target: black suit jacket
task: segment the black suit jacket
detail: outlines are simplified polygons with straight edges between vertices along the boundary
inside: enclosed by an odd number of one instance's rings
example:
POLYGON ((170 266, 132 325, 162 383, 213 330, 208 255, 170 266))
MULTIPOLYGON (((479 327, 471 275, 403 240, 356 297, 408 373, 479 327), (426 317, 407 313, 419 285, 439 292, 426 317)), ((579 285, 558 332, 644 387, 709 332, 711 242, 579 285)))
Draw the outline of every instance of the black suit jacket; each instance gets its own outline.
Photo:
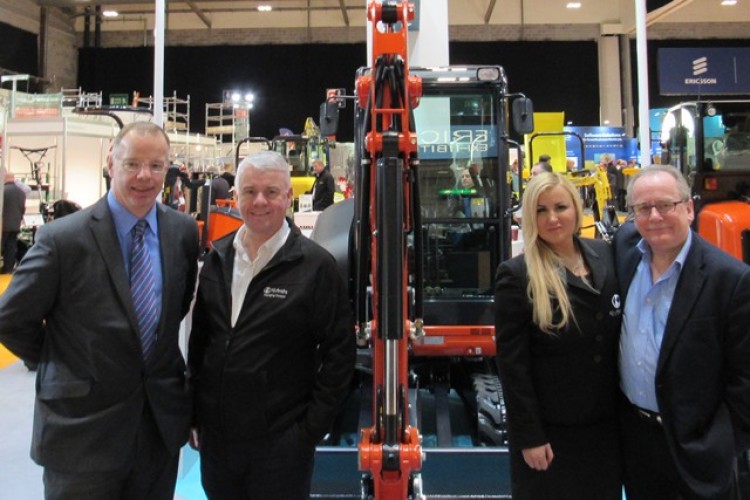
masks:
POLYGON ((136 315, 131 299, 128 279, 111 213, 104 197, 91 207, 41 227, 32 246, 19 266, 9 287, 0 299, 0 342, 24 360, 38 363, 34 422, 31 455, 38 464, 63 471, 93 471, 110 470, 124 466, 131 457, 125 452, 133 445, 145 405, 150 407, 168 450, 176 454, 187 439, 191 412, 191 402, 185 380, 185 365, 178 344, 179 325, 191 302, 197 269, 198 237, 196 223, 187 216, 158 204, 157 211, 163 272, 163 303, 155 350, 147 365, 142 358, 136 315))
POLYGON ((532 306, 527 297, 527 267, 522 255, 504 262, 498 267, 495 304, 496 322, 497 361, 508 411, 511 446, 516 449, 535 447, 550 441, 544 429, 549 425, 570 426, 595 424, 617 416, 617 349, 621 316, 619 292, 610 247, 605 241, 580 239, 579 243, 593 276, 594 291, 577 279, 568 275, 568 294, 578 327, 571 322, 566 329, 551 335, 541 331, 532 321, 532 306))
MULTIPOLYGON (((678 282, 669 313, 658 360, 655 383, 657 399, 671 453, 683 483, 681 493, 686 498, 728 498, 728 492, 734 479, 735 458, 738 452, 750 447, 750 267, 723 252, 695 234, 678 282)), ((641 239, 632 222, 623 225, 615 237, 616 261, 624 300, 642 254, 634 245, 641 239)))

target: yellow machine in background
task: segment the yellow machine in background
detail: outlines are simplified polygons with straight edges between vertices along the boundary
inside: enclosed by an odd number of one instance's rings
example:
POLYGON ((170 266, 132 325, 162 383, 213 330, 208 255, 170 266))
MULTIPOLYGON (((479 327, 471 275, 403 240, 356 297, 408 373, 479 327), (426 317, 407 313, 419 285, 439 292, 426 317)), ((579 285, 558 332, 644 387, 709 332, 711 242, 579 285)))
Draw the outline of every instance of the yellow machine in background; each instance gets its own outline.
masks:
POLYGON ((564 173, 566 169, 566 151, 565 136, 563 132, 564 124, 564 112, 534 112, 534 131, 524 136, 525 149, 529 154, 524 160, 524 179, 529 177, 531 167, 537 162, 540 155, 545 154, 551 157, 551 164, 554 171, 564 173))
POLYGON ((271 142, 271 149, 283 155, 291 168, 291 179, 295 202, 297 202, 300 195, 310 191, 315 180, 312 170, 312 162, 319 159, 328 165, 327 155, 328 142, 326 138, 320 136, 317 127, 310 126, 311 119, 308 119, 305 129, 314 135, 281 135, 274 138, 271 142))
POLYGON ((606 171, 597 168, 592 171, 584 170, 574 173, 568 173, 567 177, 576 187, 583 188, 588 188, 593 191, 593 201, 591 206, 593 219, 593 224, 588 224, 584 221, 581 228, 584 230, 593 226, 596 237, 600 237, 606 240, 610 240, 619 226, 619 220, 615 208, 611 203, 613 196, 607 176, 606 171))

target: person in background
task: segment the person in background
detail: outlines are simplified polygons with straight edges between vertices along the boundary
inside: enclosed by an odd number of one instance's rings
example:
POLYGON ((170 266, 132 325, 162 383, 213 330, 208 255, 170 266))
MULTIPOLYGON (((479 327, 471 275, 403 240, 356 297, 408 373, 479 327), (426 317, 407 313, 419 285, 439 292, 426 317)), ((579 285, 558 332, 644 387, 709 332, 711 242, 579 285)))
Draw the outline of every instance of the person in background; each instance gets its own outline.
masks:
POLYGON ((510 167, 511 176, 511 180, 512 184, 511 183, 512 192, 516 198, 520 190, 520 182, 519 161, 518 159, 514 159, 510 167))
POLYGON ((324 163, 320 160, 315 159, 312 164, 313 170, 316 178, 312 190, 313 199, 312 203, 313 207, 313 211, 321 211, 333 204, 335 189, 335 182, 331 173, 326 168, 324 163))
POLYGON ((739 499, 736 455, 750 447, 750 267, 707 242, 689 228, 695 216, 688 184, 682 174, 671 165, 653 165, 639 171, 633 178, 627 200, 634 217, 632 222, 624 223, 614 238, 616 263, 623 293, 624 309, 619 362, 622 394, 621 424, 623 437, 625 491, 629 500, 739 499))
POLYGON ((625 159, 619 159, 614 162, 616 170, 616 184, 614 194, 617 210, 622 211, 627 211, 626 194, 627 196, 627 180, 623 170, 628 167, 625 159))
POLYGON ((465 168, 460 171, 460 176, 455 185, 454 194, 449 197, 449 203, 451 207, 449 211, 451 216, 464 217, 472 217, 471 204, 472 197, 476 196, 476 192, 474 178, 469 168, 465 168))
POLYGON ((532 177, 536 176, 542 173, 551 173, 553 172, 552 168, 550 164, 546 162, 540 162, 532 166, 530 173, 532 177))
POLYGON ((13 173, 7 172, 5 176, 4 189, 2 223, 2 265, 1 274, 8 274, 12 273, 16 263, 17 250, 18 246, 18 237, 25 213, 26 193, 17 184, 13 173))
POLYGON ((216 200, 226 200, 231 199, 232 196, 230 192, 231 187, 227 180, 221 176, 214 176, 210 182, 210 191, 211 191, 209 203, 211 205, 216 205, 216 200))
POLYGON ((538 163, 546 165, 546 166, 543 171, 552 172, 553 168, 551 164, 551 156, 547 154, 541 154, 538 159, 538 163))
POLYGON ((197 226, 190 217, 156 203, 168 164, 170 143, 162 128, 149 122, 136 122, 126 125, 115 138, 108 162, 112 189, 91 207, 45 224, 38 229, 35 240, 0 299, 0 342, 21 359, 38 365, 31 456, 43 469, 46 499, 173 499, 180 448, 188 439, 192 405, 186 383, 185 365, 178 343, 180 321, 187 312, 193 296, 199 247, 197 226))
POLYGON ((171 208, 183 212, 187 211, 187 199, 190 182, 187 173, 183 172, 178 165, 171 165, 168 169, 165 177, 162 202, 171 208))
POLYGON ((473 189, 475 186, 475 180, 476 176, 472 176, 472 173, 469 168, 466 168, 461 170, 460 185, 460 189, 473 189))
POLYGON ((235 181, 235 176, 233 172, 234 169, 232 163, 226 163, 224 166, 224 172, 219 176, 227 181, 227 182, 230 187, 230 191, 234 187, 235 181))
POLYGON ((524 195, 523 212, 525 253, 499 264, 496 279, 496 360, 503 383, 509 428, 512 494, 514 500, 576 499, 621 500, 621 473, 617 410, 617 352, 621 310, 613 259, 609 245, 601 240, 582 239, 577 236, 583 214, 582 203, 575 187, 560 174, 542 173, 530 179, 524 195))
POLYGON ((210 499, 257 498, 261 499, 300 500, 309 498, 315 446, 330 428, 347 394, 355 363, 355 337, 346 287, 333 256, 305 236, 284 216, 293 199, 289 168, 284 158, 276 152, 264 151, 243 159, 237 171, 236 184, 239 210, 244 224, 236 231, 215 242, 201 269, 188 354, 191 379, 195 387, 196 407, 192 445, 200 450, 202 484, 210 499))
POLYGON ((54 202, 53 205, 53 219, 56 220, 79 211, 83 208, 78 204, 69 200, 62 199, 54 202))

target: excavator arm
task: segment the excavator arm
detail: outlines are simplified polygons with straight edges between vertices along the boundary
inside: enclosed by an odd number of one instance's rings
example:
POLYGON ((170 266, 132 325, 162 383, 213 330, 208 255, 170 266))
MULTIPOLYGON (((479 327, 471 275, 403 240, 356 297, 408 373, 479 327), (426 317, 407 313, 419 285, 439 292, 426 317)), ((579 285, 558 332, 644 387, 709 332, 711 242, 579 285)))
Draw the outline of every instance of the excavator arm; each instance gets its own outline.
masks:
POLYGON ((410 319, 409 284, 421 279, 419 267, 408 259, 407 239, 409 234, 419 239, 421 223, 416 196, 417 141, 412 115, 421 95, 421 80, 409 75, 407 23, 414 18, 414 5, 405 1, 380 3, 372 0, 368 5, 368 17, 373 27, 372 50, 372 67, 361 73, 356 82, 358 104, 365 114, 361 131, 364 148, 362 156, 360 213, 359 264, 360 287, 364 288, 368 279, 371 285, 371 316, 363 315, 364 304, 358 305, 359 328, 370 331, 373 365, 373 399, 372 426, 361 430, 359 449, 359 468, 370 476, 371 495, 378 499, 406 499, 415 473, 421 469, 422 455, 419 431, 408 423, 408 340, 412 325, 422 322, 410 319))

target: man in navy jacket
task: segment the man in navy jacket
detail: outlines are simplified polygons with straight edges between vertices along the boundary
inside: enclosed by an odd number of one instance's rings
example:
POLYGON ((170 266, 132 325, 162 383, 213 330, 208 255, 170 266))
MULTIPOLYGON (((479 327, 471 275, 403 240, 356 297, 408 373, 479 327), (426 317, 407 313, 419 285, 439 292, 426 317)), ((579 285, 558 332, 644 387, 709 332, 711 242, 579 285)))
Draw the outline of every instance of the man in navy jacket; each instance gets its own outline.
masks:
POLYGON ((633 179, 627 199, 634 215, 634 224, 625 223, 615 237, 617 269, 625 304, 621 340, 620 364, 621 384, 624 394, 622 418, 624 461, 624 482, 628 499, 740 499, 737 481, 737 454, 750 446, 750 268, 704 240, 690 229, 694 214, 689 188, 679 171, 672 167, 655 165, 642 170, 633 179))

